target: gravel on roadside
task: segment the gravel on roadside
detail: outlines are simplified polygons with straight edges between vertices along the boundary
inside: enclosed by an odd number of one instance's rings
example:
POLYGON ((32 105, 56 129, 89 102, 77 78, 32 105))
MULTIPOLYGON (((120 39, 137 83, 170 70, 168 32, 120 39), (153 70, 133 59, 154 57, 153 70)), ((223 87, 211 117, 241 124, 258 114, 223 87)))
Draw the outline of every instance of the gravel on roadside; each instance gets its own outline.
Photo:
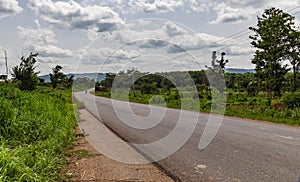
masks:
MULTIPOLYGON (((76 142, 73 149, 69 151, 68 160, 68 164, 62 171, 63 175, 66 177, 66 181, 97 181, 101 182, 112 181, 127 181, 131 182, 142 181, 151 181, 172 182, 173 180, 154 165, 150 163, 146 164, 127 164, 116 161, 109 158, 99 152, 99 147, 103 147, 103 145, 98 145, 94 143, 90 143, 96 141, 89 138, 97 137, 97 133, 90 129, 89 128, 105 127, 100 130, 103 130, 102 134, 109 131, 106 135, 112 135, 109 137, 114 137, 114 140, 119 140, 116 142, 122 143, 122 145, 129 145, 118 137, 97 120, 94 116, 84 109, 79 110, 81 121, 78 126, 77 131, 79 138, 76 142), (97 124, 97 127, 93 126, 97 124)), ((134 149, 126 151, 134 154, 132 155, 137 155, 134 149)))

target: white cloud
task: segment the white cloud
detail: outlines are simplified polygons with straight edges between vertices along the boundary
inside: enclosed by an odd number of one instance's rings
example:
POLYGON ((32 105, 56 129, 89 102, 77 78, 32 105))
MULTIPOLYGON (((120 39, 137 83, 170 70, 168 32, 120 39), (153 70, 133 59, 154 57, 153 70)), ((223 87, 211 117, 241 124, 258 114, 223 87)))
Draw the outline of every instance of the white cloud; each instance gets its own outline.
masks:
POLYGON ((99 38, 91 45, 92 49, 87 50, 83 55, 80 64, 80 69, 93 70, 97 71, 101 68, 101 71, 114 71, 132 66, 145 69, 142 71, 161 71, 187 69, 204 69, 206 65, 210 65, 210 58, 212 50, 216 50, 219 54, 224 51, 226 53, 226 57, 230 62, 230 66, 239 67, 236 65, 244 65, 249 62, 251 66, 250 56, 253 52, 252 48, 241 41, 236 39, 202 33, 195 34, 183 26, 172 22, 152 19, 147 19, 128 23, 120 29, 111 33, 107 32, 99 33, 99 38), (197 58, 197 64, 190 61, 197 58), (121 47, 116 53, 114 50, 121 47))
POLYGON ((250 58, 253 54, 256 51, 250 45, 250 40, 246 39, 239 40, 240 36, 239 39, 222 37, 203 33, 199 33, 196 35, 206 43, 208 47, 207 46, 205 55, 206 54, 210 55, 211 51, 224 52, 229 56, 233 57, 233 60, 240 60, 238 61, 250 60, 250 58), (248 58, 242 58, 246 56, 248 58))
POLYGON ((107 1, 99 0, 82 0, 80 4, 72 0, 66 1, 59 1, 53 2, 49 0, 29 0, 28 6, 35 11, 46 21, 59 27, 74 29, 87 29, 93 27, 98 27, 98 31, 106 31, 113 27, 117 26, 123 22, 118 13, 125 14, 133 14, 141 12, 148 13, 162 13, 178 11, 187 12, 199 12, 216 13, 217 15, 216 19, 209 22, 214 24, 225 23, 237 23, 246 21, 250 19, 255 18, 255 14, 267 7, 272 6, 277 6, 280 8, 293 7, 299 5, 299 0, 288 0, 280 2, 271 2, 268 0, 263 0, 259 1, 255 0, 209 0, 211 1, 203 0, 111 0, 107 1))
MULTIPOLYGON (((188 30, 184 27, 178 24, 155 19, 152 20, 148 19, 129 23, 120 30, 117 30, 111 33, 105 32, 100 34, 98 39, 91 45, 92 49, 87 50, 83 55, 81 61, 82 67, 89 65, 98 65, 98 70, 104 63, 105 68, 110 66, 115 68, 117 67, 128 66, 129 64, 133 64, 138 67, 144 67, 140 65, 153 65, 155 61, 162 65, 159 60, 153 59, 153 56, 163 57, 164 62, 170 58, 171 60, 179 54, 190 50, 196 50, 203 47, 209 48, 199 37, 188 30), (122 48, 115 52, 114 50, 120 47, 122 48), (173 55, 174 52, 177 55, 173 55)), ((170 64, 165 67, 161 67, 158 69, 166 70, 171 69, 170 64)), ((202 50, 197 53, 203 54, 202 50)), ((178 63, 171 63, 178 66, 178 63)), ((185 63, 189 64, 189 60, 185 63)), ((184 65, 181 62, 179 65, 184 65)), ((185 65, 184 68, 188 68, 185 65)))
POLYGON ((90 0, 84 0, 83 2, 89 6, 94 5, 108 6, 115 11, 124 14, 132 14, 140 12, 149 13, 163 13, 177 11, 188 12, 198 12, 196 13, 204 12, 209 13, 216 12, 218 17, 210 22, 215 24, 222 23, 236 23, 248 20, 252 18, 258 10, 257 11, 258 7, 262 7, 264 5, 269 1, 265 0, 260 1, 250 0, 246 0, 242 1, 234 0, 225 0, 221 1, 217 0, 213 0, 209 1, 205 0, 145 0, 141 1, 131 0, 112 0, 108 1, 90 0))
MULTIPOLYGON (((98 38, 103 41, 107 39, 112 40, 106 42, 118 42, 122 45, 131 46, 132 49, 137 49, 140 51, 153 53, 153 50, 165 51, 168 53, 173 53, 184 52, 184 50, 194 50, 205 47, 208 47, 203 40, 192 32, 188 30, 184 27, 180 25, 168 21, 166 22, 161 20, 153 19, 152 23, 146 23, 141 26, 137 26, 141 24, 140 20, 136 22, 131 22, 127 24, 120 30, 115 31, 112 34, 106 33, 99 34, 104 37, 98 38)), ((152 20, 147 19, 146 21, 150 21, 152 20)))
POLYGON ((266 5, 267 8, 272 7, 274 7, 282 9, 286 11, 286 10, 293 9, 299 9, 300 1, 298 0, 286 0, 284 1, 278 1, 274 2, 270 1, 265 1, 267 2, 266 5))
POLYGON ((180 27, 175 24, 175 23, 169 21, 167 22, 166 22, 163 28, 165 29, 165 31, 168 35, 169 36, 171 37, 185 34, 186 32, 187 34, 187 31, 180 27))
POLYGON ((108 47, 103 47, 99 48, 90 48, 86 50, 80 50, 81 54, 81 62, 84 62, 84 64, 88 64, 97 65, 101 66, 102 64, 106 64, 117 63, 121 62, 124 60, 128 60, 133 59, 140 56, 140 54, 138 51, 134 50, 127 50, 119 49, 115 50, 108 47), (103 62, 107 61, 106 62, 106 63, 103 62))
POLYGON ((24 40, 23 46, 25 50, 28 50, 34 52, 38 52, 41 57, 63 58, 72 56, 73 52, 69 50, 61 48, 57 46, 56 47, 57 42, 55 39, 55 33, 51 30, 46 28, 42 28, 38 26, 37 28, 26 28, 19 26, 18 28, 20 37, 24 40))
POLYGON ((167 37, 168 37, 166 33, 163 28, 163 24, 158 24, 157 20, 153 20, 152 23, 148 24, 144 26, 138 26, 142 23, 139 21, 141 20, 137 21, 130 22, 124 26, 120 30, 114 31, 114 32, 110 34, 106 33, 102 33, 99 35, 104 35, 106 36, 101 39, 111 39, 111 41, 115 42, 119 42, 123 45, 140 45, 145 48, 150 48, 150 47, 154 48, 153 46, 156 44, 160 43, 151 40, 159 40, 166 41, 167 37))
POLYGON ((163 13, 172 12, 177 10, 181 10, 187 12, 192 12, 190 11, 198 12, 202 12, 208 9, 208 6, 212 3, 206 0, 111 0, 107 1, 97 0, 82 0, 83 4, 88 5, 95 5, 95 4, 103 6, 107 6, 123 14, 132 14, 140 12, 151 13, 163 13))
POLYGON ((144 12, 169 12, 174 11, 175 8, 180 7, 184 4, 183 1, 179 0, 147 0, 149 1, 145 0, 147 1, 136 1, 136 4, 137 8, 142 8, 144 12))
POLYGON ((208 46, 213 47, 220 46, 220 44, 221 42, 223 46, 225 42, 226 44, 229 41, 235 41, 231 39, 226 39, 226 42, 224 41, 225 39, 225 37, 217 36, 209 34, 203 33, 199 33, 195 35, 205 42, 208 46))
POLYGON ((99 32, 109 31, 115 29, 119 24, 123 24, 123 20, 119 16, 119 14, 115 12, 108 7, 97 6, 95 5, 83 6, 72 0, 66 1, 60 1, 54 2, 50 0, 29 0, 28 6, 32 9, 45 21, 55 26, 62 28, 66 28, 71 30, 76 29, 81 29, 85 30, 96 27, 99 32))
POLYGON ((165 40, 153 39, 143 39, 139 40, 132 42, 126 45, 135 45, 142 49, 157 49, 165 47, 168 45, 168 42, 164 41, 165 40))
POLYGON ((19 6, 18 1, 14 0, 0 0, 0 18, 2 18, 12 15, 14 15, 21 12, 23 9, 19 6))
MULTIPOLYGON (((259 0, 261 1, 255 0, 225 0, 221 1, 215 1, 213 6, 212 7, 211 11, 215 11, 217 14, 217 18, 210 22, 215 24, 222 23, 238 23, 246 21, 252 19, 256 18, 256 15, 261 15, 265 9, 272 7, 280 8, 281 9, 285 11, 289 11, 291 9, 297 8, 300 4, 300 0, 289 0, 281 1, 259 0)), ((291 12, 287 12, 291 14, 293 13, 291 12)))
MULTIPOLYGON (((166 22, 161 20, 153 19, 151 23, 145 25, 141 31, 139 26, 140 22, 131 22, 125 27, 121 30, 117 31, 112 34, 112 39, 119 41, 124 44, 135 45, 143 49, 147 48, 150 49, 156 49, 166 47, 171 47, 170 53, 177 50, 181 52, 183 49, 187 50, 192 49, 196 49, 200 47, 206 46, 202 40, 192 32, 180 25, 169 21, 166 22), (182 50, 177 48, 182 47, 182 50)), ((150 21, 149 19, 146 21, 150 21)))
POLYGON ((224 47, 224 52, 229 55, 234 56, 249 55, 254 53, 256 51, 252 48, 247 46, 247 47, 239 45, 235 45, 233 46, 229 46, 225 48, 224 47))
MULTIPOLYGON (((242 0, 243 1, 239 0, 224 0, 224 4, 225 3, 233 7, 243 8, 252 7, 261 7, 266 5, 269 1, 269 0, 242 0)), ((274 3, 273 1, 272 3, 274 3)))
POLYGON ((227 23, 238 23, 251 19, 256 14, 257 10, 256 10, 251 7, 237 8, 233 8, 224 3, 221 3, 217 5, 215 9, 217 13, 217 19, 211 22, 212 24, 227 23))
POLYGON ((124 14, 131 13, 143 12, 150 13, 163 13, 175 11, 175 9, 183 6, 184 4, 184 0, 112 0, 108 1, 96 0, 83 0, 84 4, 89 4, 87 5, 96 4, 103 6, 108 6, 117 11, 124 14))
MULTIPOLYGON (((257 10, 260 7, 266 6, 269 1, 267 0, 263 0, 259 1, 255 0, 242 0, 244 1, 236 0, 198 0, 135 0, 112 0, 108 1, 96 0, 83 0, 84 4, 91 5, 96 5, 107 6, 114 10, 123 14, 132 14, 140 12, 151 13, 163 13, 177 11, 179 10, 183 12, 205 12, 209 13, 213 12, 217 13, 217 19, 212 21, 213 23, 234 22, 239 22, 247 20, 252 17, 252 16, 257 10)), ((288 0, 291 1, 296 1, 294 0, 288 0)))
POLYGON ((180 53, 188 51, 184 48, 180 46, 174 44, 170 44, 172 45, 169 45, 167 52, 168 53, 180 53))

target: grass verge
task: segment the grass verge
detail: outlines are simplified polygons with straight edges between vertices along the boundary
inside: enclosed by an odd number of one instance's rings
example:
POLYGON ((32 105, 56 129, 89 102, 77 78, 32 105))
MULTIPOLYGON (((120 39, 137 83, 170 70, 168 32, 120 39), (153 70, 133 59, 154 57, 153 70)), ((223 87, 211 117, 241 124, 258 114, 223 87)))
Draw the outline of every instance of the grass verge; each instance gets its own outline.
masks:
POLYGON ((21 91, 10 85, 2 85, 0 88, 0 140, 1 144, 0 149, 0 181, 57 181, 61 179, 60 170, 65 162, 65 151, 72 146, 73 141, 75 137, 75 133, 74 129, 77 125, 71 100, 71 90, 53 90, 50 88, 39 88, 35 91, 31 92, 21 91))

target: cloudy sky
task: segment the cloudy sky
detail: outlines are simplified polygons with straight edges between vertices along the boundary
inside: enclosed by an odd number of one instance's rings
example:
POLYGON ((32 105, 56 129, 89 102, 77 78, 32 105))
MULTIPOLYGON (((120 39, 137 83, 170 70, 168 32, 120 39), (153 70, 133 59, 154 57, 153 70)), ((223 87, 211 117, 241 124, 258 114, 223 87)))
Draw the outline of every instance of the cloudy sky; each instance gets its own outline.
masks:
POLYGON ((170 0, 68 0, 64 1, 50 0, 0 0, 0 74, 5 74, 4 49, 8 54, 8 61, 9 69, 18 64, 22 56, 26 56, 31 52, 38 52, 39 54, 37 70, 44 74, 49 73, 56 64, 63 66, 64 73, 120 71, 129 67, 134 67, 144 71, 193 70, 201 69, 210 64, 212 50, 217 52, 219 58, 222 51, 226 53, 226 57, 229 61, 228 67, 235 68, 253 68, 251 61, 254 50, 251 46, 249 38, 252 33, 247 27, 256 25, 257 17, 261 15, 264 9, 274 6, 280 8, 296 17, 296 23, 300 17, 300 0, 170 0))

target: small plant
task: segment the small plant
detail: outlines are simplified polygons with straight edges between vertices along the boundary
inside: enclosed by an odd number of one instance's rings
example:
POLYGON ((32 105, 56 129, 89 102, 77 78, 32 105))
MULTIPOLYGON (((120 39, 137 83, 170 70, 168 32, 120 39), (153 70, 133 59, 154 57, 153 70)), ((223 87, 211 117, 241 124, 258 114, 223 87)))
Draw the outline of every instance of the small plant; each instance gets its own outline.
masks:
POLYGON ((79 160, 83 158, 87 158, 91 157, 91 156, 88 150, 80 149, 82 150, 76 150, 71 152, 71 155, 74 155, 76 158, 77 159, 79 160))

